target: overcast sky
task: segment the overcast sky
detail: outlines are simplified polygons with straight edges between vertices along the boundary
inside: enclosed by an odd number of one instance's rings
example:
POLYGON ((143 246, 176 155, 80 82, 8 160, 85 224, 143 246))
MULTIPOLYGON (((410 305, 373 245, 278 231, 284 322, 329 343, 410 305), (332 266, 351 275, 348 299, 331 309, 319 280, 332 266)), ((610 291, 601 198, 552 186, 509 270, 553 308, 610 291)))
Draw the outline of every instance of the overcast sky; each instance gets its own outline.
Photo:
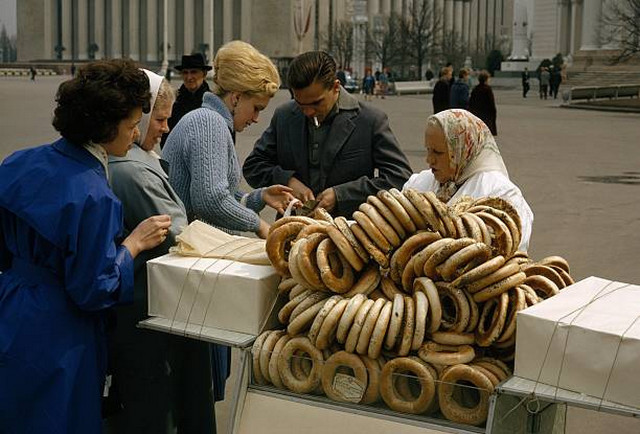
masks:
POLYGON ((0 0, 0 30, 3 24, 7 31, 8 35, 16 35, 16 0, 0 0))

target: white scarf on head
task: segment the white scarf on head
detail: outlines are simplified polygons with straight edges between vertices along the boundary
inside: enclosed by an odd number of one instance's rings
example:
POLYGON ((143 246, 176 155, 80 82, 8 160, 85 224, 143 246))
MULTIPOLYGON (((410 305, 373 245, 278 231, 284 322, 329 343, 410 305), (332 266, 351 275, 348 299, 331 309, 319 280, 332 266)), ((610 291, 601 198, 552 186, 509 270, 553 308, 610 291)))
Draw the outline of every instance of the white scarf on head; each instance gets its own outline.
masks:
POLYGON ((139 126, 140 136, 138 140, 138 144, 143 144, 147 134, 149 128, 151 117, 163 78, 163 77, 153 72, 146 69, 142 69, 147 75, 149 80, 151 97, 150 105, 150 109, 148 113, 143 113, 139 126))

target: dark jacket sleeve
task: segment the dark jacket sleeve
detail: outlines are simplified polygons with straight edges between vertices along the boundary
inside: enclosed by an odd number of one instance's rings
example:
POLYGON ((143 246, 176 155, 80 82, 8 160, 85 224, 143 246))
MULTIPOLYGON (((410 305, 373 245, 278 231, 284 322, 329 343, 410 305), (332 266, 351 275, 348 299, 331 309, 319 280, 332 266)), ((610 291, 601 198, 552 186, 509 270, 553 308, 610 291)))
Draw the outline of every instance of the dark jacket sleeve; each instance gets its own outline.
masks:
POLYGON ((278 123, 283 115, 281 111, 291 107, 287 104, 277 109, 272 118, 269 126, 255 144, 254 148, 243 164, 243 174, 248 184, 254 188, 266 187, 276 184, 280 184, 287 185, 288 181, 296 172, 292 170, 285 170, 279 165, 278 150, 278 123))
POLYGON ((339 214, 350 217, 360 204, 364 202, 369 195, 374 195, 380 190, 394 188, 401 189, 412 173, 411 168, 395 137, 390 128, 387 115, 380 111, 368 109, 369 115, 374 117, 370 144, 372 151, 374 169, 378 170, 377 176, 373 177, 362 176, 351 181, 333 187, 336 194, 337 209, 335 214, 339 214))

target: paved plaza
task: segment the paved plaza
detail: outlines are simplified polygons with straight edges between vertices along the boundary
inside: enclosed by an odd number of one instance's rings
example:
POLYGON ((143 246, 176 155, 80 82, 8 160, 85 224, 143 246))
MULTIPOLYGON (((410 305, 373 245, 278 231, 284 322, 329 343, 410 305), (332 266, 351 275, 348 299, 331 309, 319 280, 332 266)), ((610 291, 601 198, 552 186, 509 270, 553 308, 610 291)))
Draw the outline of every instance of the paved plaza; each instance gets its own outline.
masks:
MULTIPOLYGON (((512 180, 521 188, 535 215, 529 255, 536 260, 548 255, 561 255, 569 260, 575 280, 593 275, 640 285, 640 114, 591 111, 560 108, 560 100, 540 100, 533 91, 524 100, 519 89, 495 91, 498 110, 498 143, 512 180)), ((56 88, 66 77, 38 77, 34 83, 27 78, 0 78, 0 161, 14 150, 51 141, 57 137, 51 123, 56 88)), ((415 172, 424 169, 423 133, 426 117, 432 113, 431 96, 412 95, 373 100, 372 104, 384 110, 389 116, 392 127, 415 172)), ((639 432, 640 428, 636 422, 634 431, 629 431, 628 419, 620 423, 609 416, 584 417, 584 412, 573 411, 568 416, 572 432, 589 433, 604 432, 639 432)), ((242 163, 261 133, 267 126, 275 107, 289 98, 288 91, 280 91, 257 123, 238 135, 237 149, 242 163)), ((223 424, 226 416, 223 402, 218 421, 223 424)))

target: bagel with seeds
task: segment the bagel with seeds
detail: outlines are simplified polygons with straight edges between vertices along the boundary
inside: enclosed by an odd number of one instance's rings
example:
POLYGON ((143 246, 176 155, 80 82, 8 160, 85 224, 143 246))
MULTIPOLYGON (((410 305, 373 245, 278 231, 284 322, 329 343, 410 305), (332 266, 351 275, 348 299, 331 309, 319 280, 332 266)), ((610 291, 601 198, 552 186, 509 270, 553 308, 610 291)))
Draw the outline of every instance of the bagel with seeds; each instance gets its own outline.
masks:
POLYGON ((307 223, 294 221, 282 225, 270 232, 267 238, 265 246, 266 252, 269 259, 278 274, 285 276, 289 276, 288 255, 291 243, 297 236, 300 231, 305 227, 307 223))
POLYGON ((412 221, 418 230, 423 230, 428 229, 428 225, 420 213, 411 202, 403 193, 396 189, 394 188, 388 190, 392 197, 398 201, 404 209, 409 215, 412 221))
POLYGON ((418 229, 408 213, 398 200, 385 190, 380 190, 377 194, 378 199, 390 210, 405 230, 408 236, 415 233, 418 229))
POLYGON ((384 219, 390 225, 401 240, 403 240, 408 236, 404 227, 400 222, 392 211, 376 196, 371 195, 367 198, 367 202, 374 207, 374 208, 384 219))
POLYGON ((383 268, 387 268, 389 265, 389 259, 388 255, 378 248, 361 227, 358 222, 350 227, 354 235, 368 253, 372 259, 376 262, 383 268))
POLYGON ((335 225, 345 237, 350 244, 364 263, 368 263, 370 258, 369 254, 367 252, 361 244, 355 237, 346 218, 344 217, 337 217, 334 221, 335 225))

